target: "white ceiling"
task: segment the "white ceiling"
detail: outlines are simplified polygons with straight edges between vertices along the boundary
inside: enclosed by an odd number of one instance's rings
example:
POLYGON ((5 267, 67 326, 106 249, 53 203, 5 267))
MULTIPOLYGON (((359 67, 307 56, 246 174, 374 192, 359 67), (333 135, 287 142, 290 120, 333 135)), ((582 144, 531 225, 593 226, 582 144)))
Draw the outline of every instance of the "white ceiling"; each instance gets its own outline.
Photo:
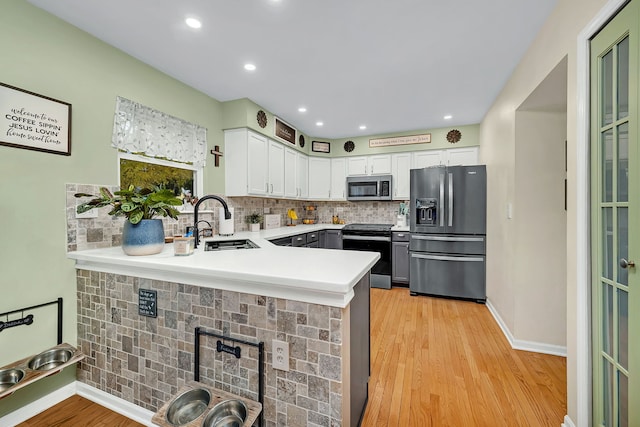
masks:
POLYGON ((33 4, 88 32, 94 36, 220 101, 249 98, 305 133, 319 138, 340 138, 479 123, 555 5, 556 0, 181 0, 28 0, 33 4), (198 17, 203 23, 202 29, 194 30, 184 24, 185 17, 198 17), (257 70, 249 73, 242 68, 246 62, 255 63, 257 70), (307 113, 298 113, 299 106, 307 106, 307 113), (316 121, 324 121, 324 127, 316 127, 316 121), (367 125, 366 131, 358 129, 361 124, 367 125), (453 116, 449 121, 442 118, 449 114, 453 116))

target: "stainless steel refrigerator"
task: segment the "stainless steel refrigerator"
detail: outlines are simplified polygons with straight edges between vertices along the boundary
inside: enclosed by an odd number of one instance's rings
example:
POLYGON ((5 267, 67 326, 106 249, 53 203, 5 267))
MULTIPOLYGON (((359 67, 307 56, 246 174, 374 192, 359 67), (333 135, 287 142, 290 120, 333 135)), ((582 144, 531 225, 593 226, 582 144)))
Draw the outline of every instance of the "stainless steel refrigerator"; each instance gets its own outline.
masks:
POLYGON ((484 165, 475 166, 431 167, 410 170, 410 295, 424 294, 474 300, 483 304, 486 300, 486 169, 484 165))

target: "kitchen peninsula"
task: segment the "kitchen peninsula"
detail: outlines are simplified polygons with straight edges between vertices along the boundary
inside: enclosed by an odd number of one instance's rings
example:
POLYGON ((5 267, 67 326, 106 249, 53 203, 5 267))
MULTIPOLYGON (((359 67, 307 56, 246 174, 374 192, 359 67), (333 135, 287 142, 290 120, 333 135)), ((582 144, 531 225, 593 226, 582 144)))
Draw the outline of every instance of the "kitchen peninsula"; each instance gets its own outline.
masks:
MULTIPOLYGON (((126 256, 119 247, 70 252, 68 256, 76 261, 78 294, 78 346, 88 355, 80 366, 78 376, 80 381, 154 412, 193 377, 194 329, 200 327, 242 340, 264 342, 266 351, 264 413, 266 425, 356 425, 366 404, 369 369, 369 271, 379 257, 378 253, 275 246, 267 240, 300 232, 303 227, 284 228, 257 233, 237 232, 231 239, 250 239, 258 248, 207 252, 200 247, 191 256, 174 256, 172 245, 167 244, 161 254, 142 257, 126 256), (157 292, 157 317, 142 316, 138 311, 139 289, 157 292), (286 341, 289 350, 288 371, 273 369, 272 362, 272 340, 286 341)), ((204 341, 200 365, 202 382, 257 401, 257 351, 242 347, 242 358, 216 351, 216 341, 204 341)))

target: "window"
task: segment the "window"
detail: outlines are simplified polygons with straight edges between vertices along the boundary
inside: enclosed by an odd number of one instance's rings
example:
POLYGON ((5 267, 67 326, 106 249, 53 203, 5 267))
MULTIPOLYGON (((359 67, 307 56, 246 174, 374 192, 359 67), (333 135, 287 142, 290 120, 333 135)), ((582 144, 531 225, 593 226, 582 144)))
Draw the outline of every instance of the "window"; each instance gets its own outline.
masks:
POLYGON ((148 187, 161 186, 165 188, 172 189, 177 196, 183 193, 195 196, 201 195, 203 186, 202 179, 202 168, 199 169, 192 165, 180 163, 120 152, 118 156, 118 160, 120 187, 125 188, 132 184, 137 187, 148 187))

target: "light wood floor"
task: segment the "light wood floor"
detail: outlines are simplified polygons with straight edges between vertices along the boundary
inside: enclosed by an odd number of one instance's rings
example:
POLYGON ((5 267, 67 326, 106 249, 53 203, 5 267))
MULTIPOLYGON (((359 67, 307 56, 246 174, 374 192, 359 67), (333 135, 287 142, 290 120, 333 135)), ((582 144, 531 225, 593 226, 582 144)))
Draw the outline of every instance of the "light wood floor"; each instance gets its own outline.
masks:
MULTIPOLYGON (((362 427, 384 426, 447 427, 498 427, 502 426, 555 427, 560 425, 566 412, 566 365, 565 358, 512 350, 486 307, 476 303, 409 295, 408 289, 396 288, 390 290, 372 289, 372 371, 369 386, 369 401, 362 427)), ((74 396, 20 425, 24 427, 137 427, 141 425, 78 396, 74 396)))
POLYGON ((369 401, 362 426, 410 426, 423 427, 458 426, 497 427, 501 426, 556 427, 561 424, 566 413, 566 360, 562 357, 512 350, 486 306, 476 303, 420 296, 410 297, 407 289, 394 288, 393 290, 372 289, 372 373, 369 384, 369 401))
POLYGON ((71 397, 23 423, 19 424, 18 427, 144 427, 143 425, 105 408, 91 401, 77 395, 71 397))

